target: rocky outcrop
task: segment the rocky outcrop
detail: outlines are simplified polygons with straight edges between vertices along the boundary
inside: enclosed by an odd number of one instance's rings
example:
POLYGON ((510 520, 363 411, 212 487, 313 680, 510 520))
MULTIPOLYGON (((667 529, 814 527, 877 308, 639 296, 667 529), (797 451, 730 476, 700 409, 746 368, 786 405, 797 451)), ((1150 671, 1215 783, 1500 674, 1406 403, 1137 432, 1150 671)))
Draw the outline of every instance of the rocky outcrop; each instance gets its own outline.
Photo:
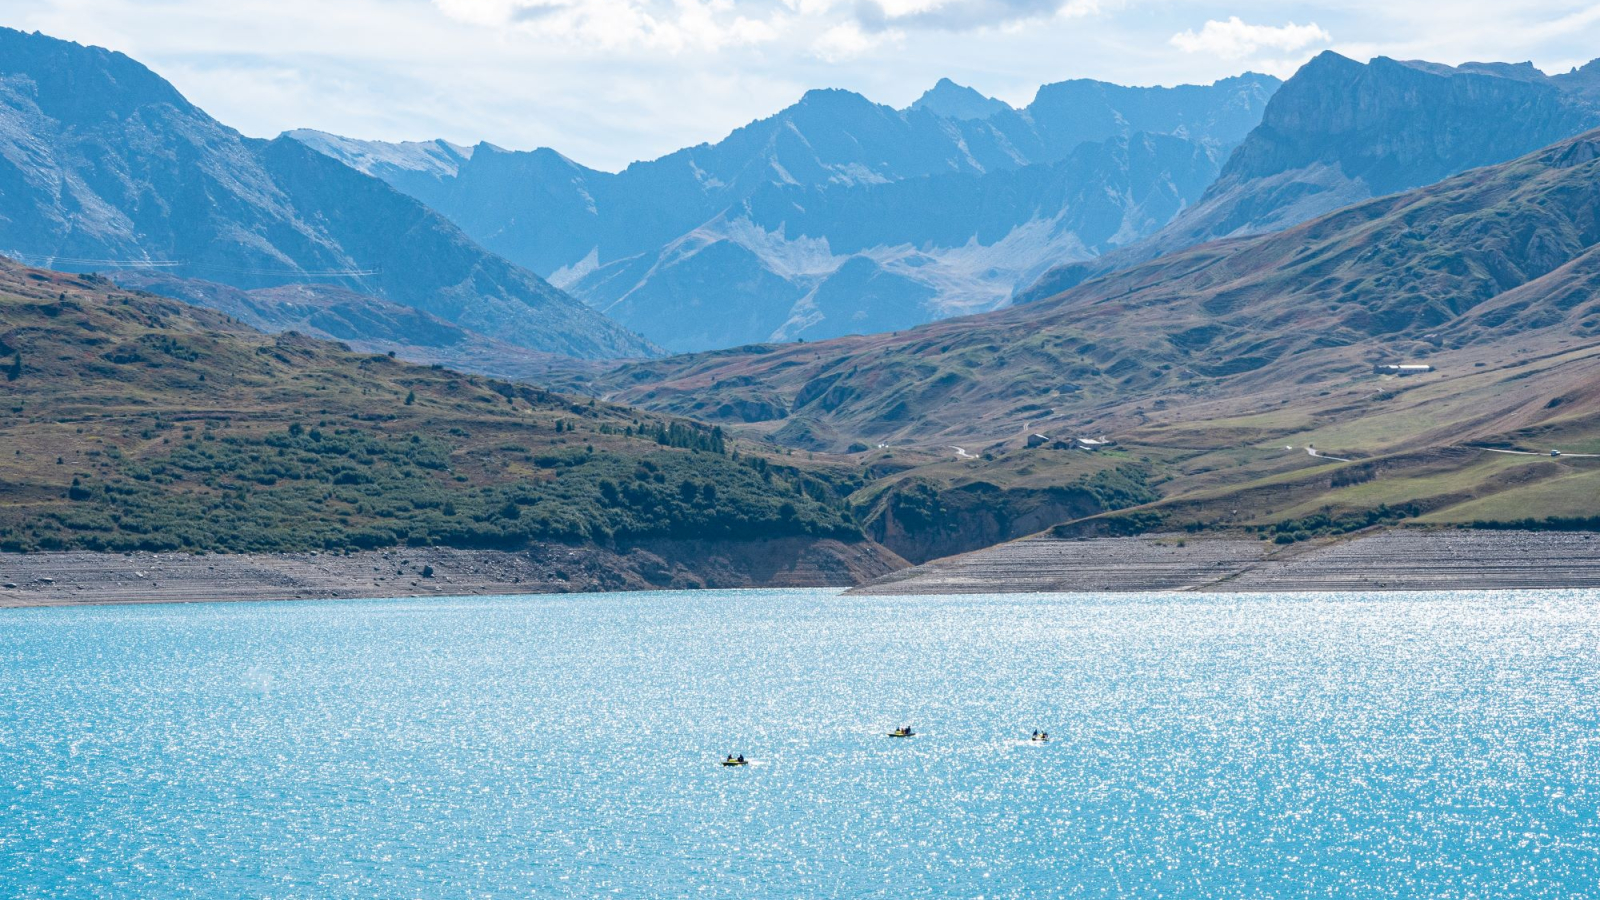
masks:
POLYGON ((1039 532, 1057 523, 1094 515, 1104 510, 1092 492, 1081 488, 1003 489, 983 481, 942 490, 920 480, 909 479, 879 497, 865 523, 864 530, 875 541, 914 563, 960 554, 1039 532))

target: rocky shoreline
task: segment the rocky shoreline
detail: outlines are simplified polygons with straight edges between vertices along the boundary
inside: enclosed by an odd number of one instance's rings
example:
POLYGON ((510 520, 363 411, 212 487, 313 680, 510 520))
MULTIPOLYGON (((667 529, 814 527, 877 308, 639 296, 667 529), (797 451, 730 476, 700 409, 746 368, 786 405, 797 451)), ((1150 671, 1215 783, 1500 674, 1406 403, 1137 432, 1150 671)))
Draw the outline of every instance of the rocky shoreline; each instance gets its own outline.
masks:
POLYGON ((1600 534, 1586 533, 1396 529, 1286 545, 1241 538, 1200 538, 1170 535, 1072 540, 1029 538, 891 573, 849 592, 860 595, 952 594, 958 593, 1198 591, 1219 592, 1402 591, 1559 588, 1600 588, 1600 534))
POLYGON ((542 545, 518 552, 425 548, 347 553, 255 554, 101 553, 83 551, 0 555, 0 608, 147 603, 484 595, 707 588, 853 586, 907 564, 878 545, 866 542, 787 538, 750 541, 654 541, 622 549, 590 546, 542 545))

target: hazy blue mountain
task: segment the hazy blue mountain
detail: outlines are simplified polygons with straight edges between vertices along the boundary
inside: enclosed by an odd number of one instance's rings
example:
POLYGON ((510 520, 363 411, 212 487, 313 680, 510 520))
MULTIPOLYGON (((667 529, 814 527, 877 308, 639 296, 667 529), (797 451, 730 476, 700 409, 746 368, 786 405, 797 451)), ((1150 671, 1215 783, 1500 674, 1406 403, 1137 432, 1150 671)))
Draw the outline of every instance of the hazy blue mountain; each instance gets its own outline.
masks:
POLYGON ((1254 126, 1278 82, 1269 76, 1246 75, 1205 86, 1136 89, 1083 81, 1046 86, 1020 111, 945 80, 906 110, 896 110, 847 91, 817 90, 775 115, 744 126, 716 144, 699 145, 613 173, 597 172, 547 149, 513 153, 488 144, 448 154, 435 145, 384 145, 295 132, 316 149, 423 199, 491 250, 526 266, 672 350, 702 349, 776 337, 816 336, 907 324, 1002 305, 1051 265, 1131 243, 1149 234, 1198 197, 1227 151, 1254 126), (861 288, 859 307, 845 310, 844 281, 861 288), (837 272, 841 280, 812 297, 837 272))
POLYGON ((443 140, 391 143, 375 141, 359 141, 309 129, 300 129, 285 134, 327 155, 340 158, 359 170, 377 177, 430 206, 447 196, 447 183, 458 175, 460 168, 472 155, 474 148, 457 145, 443 140))
POLYGON ((943 78, 911 105, 912 110, 926 110, 942 117, 955 120, 980 120, 1005 111, 1014 111, 1009 105, 1000 100, 988 97, 970 87, 959 85, 947 78, 943 78))
POLYGON ((311 337, 340 341, 360 352, 396 354, 400 359, 423 364, 442 364, 454 369, 503 379, 536 381, 590 371, 605 362, 580 360, 509 344, 411 307, 326 284, 298 284, 246 290, 206 280, 181 278, 158 270, 122 270, 114 273, 115 283, 122 288, 147 292, 222 312, 251 327, 267 333, 295 332, 311 337))
POLYGON ((1091 257, 1153 232, 1201 193, 1216 175, 1221 159, 1211 150, 1178 137, 1141 135, 1082 145, 1063 162, 995 172, 925 176, 874 185, 770 186, 660 250, 600 266, 569 285, 574 292, 672 350, 897 330, 956 313, 981 311, 1005 305, 1017 285, 1031 283, 1054 259, 1091 257))
POLYGON ((1025 299, 1048 296, 1088 279, 1209 240, 1276 231, 1367 199, 1432 184, 1465 170, 1507 161, 1600 124, 1600 64, 1549 78, 1530 64, 1470 63, 1458 67, 1377 57, 1366 65, 1327 51, 1305 64, 1270 100, 1260 123, 1234 151, 1203 198, 1155 235, 1131 248, 1086 262, 1068 260, 1024 294, 1025 299))
POLYGON ((186 101, 170 84, 124 54, 0 28, 0 252, 36 264, 78 271, 142 263, 247 289, 313 280, 380 297, 526 347, 584 357, 639 356, 652 352, 651 345, 526 270, 483 249, 454 224, 411 197, 287 137, 266 141, 245 138, 186 101))

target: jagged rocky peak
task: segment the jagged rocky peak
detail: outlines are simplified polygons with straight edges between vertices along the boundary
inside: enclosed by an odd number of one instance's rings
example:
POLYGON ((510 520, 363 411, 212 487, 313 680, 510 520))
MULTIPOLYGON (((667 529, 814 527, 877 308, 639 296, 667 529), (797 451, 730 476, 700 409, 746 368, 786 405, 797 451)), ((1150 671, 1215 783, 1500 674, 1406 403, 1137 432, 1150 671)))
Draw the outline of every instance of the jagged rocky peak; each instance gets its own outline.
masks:
POLYGON ((1528 63, 1466 63, 1459 66, 1378 57, 1365 64, 1328 50, 1310 60, 1270 98, 1259 125, 1240 143, 1203 197, 1150 239, 1101 259, 1059 266, 1022 295, 1025 299, 1047 296, 1115 270, 1214 239, 1276 231, 1369 198, 1431 184, 1465 170, 1503 162, 1600 125, 1600 65, 1592 63, 1572 73, 1549 77, 1528 63))
POLYGON ((1260 128, 1231 159, 1223 177, 1274 172, 1315 161, 1338 162, 1347 176, 1365 177, 1375 191, 1388 192, 1425 184, 1467 167, 1502 161, 1594 125, 1595 109, 1562 85, 1529 65, 1470 63, 1459 67, 1377 58, 1366 65, 1328 51, 1308 62, 1269 102, 1260 128), (1517 121, 1518 129, 1503 128, 1506 121, 1517 121))
POLYGON ((0 76, 19 76, 35 85, 28 93, 30 101, 46 114, 69 125, 90 122, 105 114, 125 118, 144 105, 163 105, 187 112, 198 112, 172 85, 143 65, 120 52, 59 40, 37 32, 31 33, 0 27, 0 76))
POLYGON ((1458 72, 1488 74, 1501 77, 1533 82, 1543 82, 1549 77, 1529 60, 1520 63, 1468 62, 1457 67, 1458 72))
POLYGON ((1023 111, 1058 155, 1080 143, 1138 131, 1174 134, 1224 147, 1236 143, 1260 122, 1261 113, 1282 82, 1272 76, 1248 72, 1206 85, 1125 86, 1089 79, 1074 79, 1041 86, 1032 102, 1023 111))
POLYGON ((810 89, 794 104, 769 119, 754 123, 757 129, 780 123, 798 130, 810 140, 831 141, 836 135, 849 134, 860 128, 899 130, 901 114, 889 106, 878 103, 861 94, 844 88, 810 89))
POLYGON ((854 111, 875 109, 878 105, 864 96, 856 92, 840 88, 821 88, 807 90, 796 104, 780 113, 779 117, 801 111, 831 112, 836 111, 854 111))
POLYGON ((1595 59, 1580 67, 1575 67, 1569 72, 1554 76, 1550 80, 1564 91, 1592 98, 1600 95, 1600 59, 1595 59))
POLYGON ((650 332, 669 349, 697 350, 790 336, 814 338, 879 328, 893 330, 931 318, 994 307, 1050 266, 1136 241, 1200 198, 1225 153, 1255 125, 1278 79, 1248 73, 1208 85, 1125 87, 1092 81, 1068 82, 1040 91, 1046 101, 1020 111, 946 77, 909 107, 895 108, 846 89, 812 89, 781 110, 735 129, 720 142, 699 144, 613 173, 584 170, 549 151, 493 152, 479 148, 455 177, 432 182, 395 172, 380 176, 442 212, 490 249, 556 280, 595 308, 650 332))
POLYGON ((998 113, 1012 108, 1004 102, 984 95, 971 87, 960 85, 948 78, 942 78, 911 105, 910 109, 921 109, 946 118, 966 121, 986 119, 998 113))

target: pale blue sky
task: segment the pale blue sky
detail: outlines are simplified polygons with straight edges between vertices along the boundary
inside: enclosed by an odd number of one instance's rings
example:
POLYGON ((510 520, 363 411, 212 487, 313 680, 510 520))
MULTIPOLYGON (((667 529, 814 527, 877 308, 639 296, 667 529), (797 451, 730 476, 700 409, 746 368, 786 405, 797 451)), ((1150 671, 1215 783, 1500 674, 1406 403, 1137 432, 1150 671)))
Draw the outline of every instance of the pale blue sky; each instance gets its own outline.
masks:
POLYGON ((1327 2, 1191 2, 1180 0, 219 0, 8 0, 0 6, 0 24, 119 49, 144 61, 217 117, 251 135, 270 136, 292 127, 313 127, 358 137, 395 140, 441 137, 469 144, 482 139, 517 150, 548 145, 585 164, 607 169, 722 136, 741 123, 773 113, 812 87, 846 87, 902 107, 943 75, 1020 105, 1043 83, 1084 76, 1137 85, 1206 82, 1249 69, 1287 76, 1307 57, 1329 48, 1363 60, 1378 55, 1456 63, 1472 60, 1531 61, 1547 71, 1564 70, 1600 54, 1600 4, 1567 0, 1331 0, 1327 2))

